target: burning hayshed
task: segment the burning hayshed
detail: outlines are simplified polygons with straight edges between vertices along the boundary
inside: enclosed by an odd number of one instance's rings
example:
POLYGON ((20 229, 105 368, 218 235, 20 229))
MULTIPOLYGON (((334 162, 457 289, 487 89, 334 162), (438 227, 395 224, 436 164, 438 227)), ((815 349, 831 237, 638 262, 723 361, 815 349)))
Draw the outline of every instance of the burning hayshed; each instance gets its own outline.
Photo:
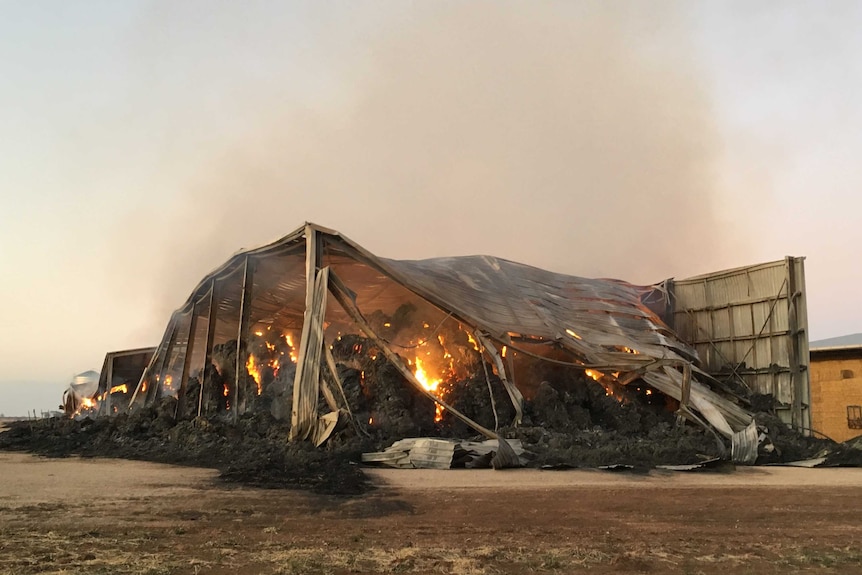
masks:
MULTIPOLYGON (((698 367, 698 355, 660 319, 667 295, 661 286, 638 286, 617 280, 581 279, 483 255, 401 262, 377 257, 335 231, 308 224, 270 245, 236 254, 200 282, 182 308, 176 311, 129 404, 133 411, 149 405, 180 420, 238 421, 245 417, 265 417, 289 427, 289 439, 317 444, 354 437, 383 449, 396 440, 419 437, 484 439, 498 442, 496 466, 520 464, 507 439, 564 454, 582 448, 599 450, 608 437, 622 438, 620 455, 667 448, 643 443, 658 434, 675 446, 688 445, 687 460, 696 452, 721 453, 731 443, 735 460, 754 461, 758 435, 743 400, 724 390, 719 394, 711 386, 716 381, 698 367), (682 419, 695 425, 675 428, 682 419)), ((565 456, 539 457, 538 462, 565 463, 565 456)))
POLYGON ((807 420, 807 334, 801 257, 652 286, 573 277, 486 256, 399 261, 376 257, 336 232, 309 223, 277 242, 237 254, 204 278, 170 319, 163 338, 148 362, 138 362, 134 387, 116 361, 103 369, 95 393, 96 409, 70 417, 19 423, 0 435, 0 449, 20 449, 44 454, 124 457, 219 468, 227 481, 346 494, 362 492, 370 486, 356 462, 400 467, 465 467, 510 466, 644 468, 664 466, 686 470, 714 464, 721 459, 769 463, 809 460, 806 464, 859 465, 859 449, 804 435, 791 427, 807 420), (667 322, 689 335, 683 340, 667 322))

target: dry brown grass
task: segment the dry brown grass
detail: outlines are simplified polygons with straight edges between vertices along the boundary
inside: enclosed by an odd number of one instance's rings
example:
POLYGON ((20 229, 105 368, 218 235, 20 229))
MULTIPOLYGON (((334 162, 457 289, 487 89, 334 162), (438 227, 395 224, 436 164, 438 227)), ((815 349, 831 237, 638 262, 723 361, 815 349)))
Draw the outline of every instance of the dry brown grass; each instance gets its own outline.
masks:
POLYGON ((567 490, 557 487, 544 489, 385 491, 348 500, 283 491, 223 488, 208 482, 197 472, 164 466, 147 476, 148 466, 126 462, 104 465, 92 461, 30 462, 8 458, 0 464, 0 514, 0 575, 70 574, 121 575, 346 575, 351 573, 489 575, 588 573, 601 575, 655 573, 679 575, 785 575, 789 573, 832 575, 860 572, 862 531, 857 510, 862 488, 854 486, 727 488, 643 488, 642 482, 617 480, 611 488, 590 484, 567 490))
MULTIPOLYGON (((419 545, 385 547, 343 548, 327 545, 286 548, 281 542, 264 538, 256 543, 239 548, 233 543, 207 541, 197 549, 185 548, 170 552, 158 541, 159 535, 145 532, 136 537, 130 534, 114 537, 75 532, 39 531, 32 526, 20 525, 15 529, 0 528, 0 572, 10 575, 89 573, 97 575, 170 575, 182 573, 263 573, 275 575, 339 575, 348 573, 490 575, 513 573, 646 572, 716 573, 729 568, 733 573, 746 573, 745 567, 768 559, 764 554, 753 551, 738 553, 692 555, 662 546, 651 548, 637 543, 612 552, 601 549, 602 544, 529 548, 513 545, 462 547, 419 545)), ((773 548, 773 559, 789 571, 840 573, 861 563, 860 551, 853 547, 814 549, 779 545, 773 548)), ((179 528, 166 525, 165 534, 173 533, 179 528)), ((274 529, 264 533, 275 535, 274 529)))

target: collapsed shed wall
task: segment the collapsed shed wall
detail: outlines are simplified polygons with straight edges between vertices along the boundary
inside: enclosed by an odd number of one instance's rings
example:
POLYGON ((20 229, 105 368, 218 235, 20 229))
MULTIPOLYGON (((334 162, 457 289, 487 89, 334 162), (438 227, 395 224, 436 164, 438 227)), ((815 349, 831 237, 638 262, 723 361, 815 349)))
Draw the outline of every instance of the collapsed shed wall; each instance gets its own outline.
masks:
POLYGON ((811 428, 811 403, 808 365, 809 361, 804 266, 804 257, 788 257, 782 260, 667 282, 669 301, 668 322, 681 338, 694 347, 706 371, 717 378, 734 380, 758 394, 771 394, 779 403, 778 413, 782 420, 801 429, 811 428))

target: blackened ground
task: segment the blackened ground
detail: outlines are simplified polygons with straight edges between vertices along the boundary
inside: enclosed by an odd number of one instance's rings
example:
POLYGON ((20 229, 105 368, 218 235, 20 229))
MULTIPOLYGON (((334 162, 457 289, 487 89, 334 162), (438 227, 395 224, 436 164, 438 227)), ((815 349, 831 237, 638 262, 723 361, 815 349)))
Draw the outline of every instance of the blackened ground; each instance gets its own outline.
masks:
POLYGON ((143 409, 134 413, 105 418, 76 420, 57 418, 14 422, 0 437, 0 449, 26 451, 53 457, 63 457, 71 455, 113 457, 218 468, 223 480, 264 487, 305 489, 321 493, 348 495, 359 494, 369 489, 370 485, 355 463, 366 448, 361 441, 333 441, 326 447, 318 449, 307 443, 289 442, 287 436, 288 428, 266 414, 244 417, 236 424, 200 419, 176 422, 156 409, 143 409))
MULTIPOLYGON (((275 419, 270 408, 240 417, 236 424, 222 417, 174 420, 176 401, 168 397, 158 406, 108 418, 73 420, 63 418, 17 422, 0 435, 0 449, 28 451, 55 457, 73 455, 115 457, 218 468, 224 480, 274 488, 295 488, 330 494, 355 495, 371 488, 358 466, 363 452, 383 450, 400 438, 422 436, 483 440, 468 426, 445 411, 441 421, 435 421, 435 403, 415 391, 389 363, 362 338, 342 339, 337 353, 345 393, 356 422, 341 429, 321 448, 288 441, 289 423, 275 419)), ((497 428, 505 438, 522 440, 531 466, 590 467, 624 465, 645 469, 661 465, 690 464, 728 454, 729 442, 693 424, 676 425, 673 401, 634 382, 617 398, 579 369, 536 366, 521 425, 513 426, 514 410, 502 383, 487 365, 487 378, 480 362, 474 376, 445 382, 445 398, 451 405, 487 428, 497 428)), ((758 464, 797 461, 826 455, 826 465, 862 465, 862 450, 794 432, 769 413, 758 413, 757 424, 769 437, 758 459, 758 464)))

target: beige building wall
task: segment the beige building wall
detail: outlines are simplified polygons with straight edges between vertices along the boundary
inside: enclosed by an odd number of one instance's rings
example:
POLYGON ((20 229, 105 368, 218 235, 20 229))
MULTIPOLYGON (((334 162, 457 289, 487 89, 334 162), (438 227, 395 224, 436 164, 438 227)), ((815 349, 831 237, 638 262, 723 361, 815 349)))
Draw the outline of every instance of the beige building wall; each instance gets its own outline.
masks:
MULTIPOLYGON (((862 357, 836 358, 822 358, 812 351, 810 366, 810 380, 812 428, 828 436, 834 440, 840 442, 862 435, 862 429, 854 429, 850 427, 848 419, 848 406, 862 406, 862 357)), ((856 355, 862 354, 861 350, 856 355)))

